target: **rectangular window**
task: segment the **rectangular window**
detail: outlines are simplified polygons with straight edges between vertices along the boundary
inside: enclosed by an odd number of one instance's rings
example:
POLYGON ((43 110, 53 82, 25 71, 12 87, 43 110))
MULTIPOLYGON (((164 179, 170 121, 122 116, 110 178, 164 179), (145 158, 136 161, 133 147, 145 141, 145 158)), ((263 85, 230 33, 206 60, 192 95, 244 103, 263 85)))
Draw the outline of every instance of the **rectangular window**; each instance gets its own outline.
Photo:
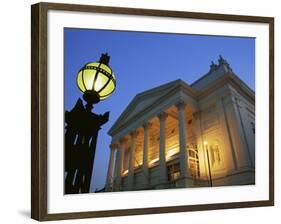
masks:
POLYGON ((168 181, 173 181, 177 180, 180 176, 180 164, 178 163, 170 165, 167 167, 168 175, 168 181))

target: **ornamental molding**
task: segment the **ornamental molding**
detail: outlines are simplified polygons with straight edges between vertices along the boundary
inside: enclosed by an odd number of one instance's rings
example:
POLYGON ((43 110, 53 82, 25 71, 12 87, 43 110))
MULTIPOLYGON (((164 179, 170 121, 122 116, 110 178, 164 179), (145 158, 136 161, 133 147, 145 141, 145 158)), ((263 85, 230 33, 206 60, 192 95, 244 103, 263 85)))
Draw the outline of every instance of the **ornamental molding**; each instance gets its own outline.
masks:
MULTIPOLYGON (((170 106, 175 105, 181 100, 190 105, 191 107, 198 108, 201 100, 210 95, 219 89, 223 86, 228 89, 233 89, 243 96, 250 102, 254 102, 255 98, 254 91, 252 90, 232 72, 229 72, 224 75, 213 82, 202 90, 198 92, 192 89, 193 88, 181 80, 177 80, 141 93, 136 95, 131 102, 124 111, 111 128, 107 134, 118 138, 119 134, 125 135, 124 130, 130 128, 131 130, 142 126, 144 122, 146 122, 166 109, 170 106), (151 98, 153 95, 155 99, 144 106, 138 111, 134 111, 138 104, 147 99, 151 98)), ((215 98, 220 96, 214 96, 215 98)))

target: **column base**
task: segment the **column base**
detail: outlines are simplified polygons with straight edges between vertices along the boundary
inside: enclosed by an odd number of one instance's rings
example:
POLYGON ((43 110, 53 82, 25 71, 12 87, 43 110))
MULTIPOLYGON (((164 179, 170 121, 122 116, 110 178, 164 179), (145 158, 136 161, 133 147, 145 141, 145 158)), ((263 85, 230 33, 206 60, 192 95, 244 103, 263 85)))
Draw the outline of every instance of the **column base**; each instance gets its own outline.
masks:
POLYGON ((107 185, 105 188, 105 191, 108 192, 112 192, 113 190, 111 186, 107 185))
POLYGON ((151 189, 151 185, 148 183, 144 183, 140 185, 140 189, 145 189, 143 190, 147 189, 151 189))
POLYGON ((117 183, 114 183, 112 191, 114 192, 119 191, 120 191, 120 188, 119 183, 115 182, 117 183))
POLYGON ((162 183, 164 184, 159 184, 155 185, 154 189, 168 189, 167 184, 168 183, 162 183))
POLYGON ((176 182, 177 187, 179 188, 183 188, 192 187, 194 186, 194 182, 192 177, 181 177, 183 178, 179 178, 176 182))
POLYGON ((160 181, 156 184, 158 185, 154 185, 154 189, 169 189, 169 182, 166 180, 158 180, 160 181))

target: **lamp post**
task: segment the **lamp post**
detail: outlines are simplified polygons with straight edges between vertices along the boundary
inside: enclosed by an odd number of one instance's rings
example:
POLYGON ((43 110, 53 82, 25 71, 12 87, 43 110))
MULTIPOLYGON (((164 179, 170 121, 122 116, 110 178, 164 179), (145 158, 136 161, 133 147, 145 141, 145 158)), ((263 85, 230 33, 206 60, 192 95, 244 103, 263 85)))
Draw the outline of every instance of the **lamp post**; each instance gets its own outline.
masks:
POLYGON ((65 111, 65 173, 65 194, 84 193, 88 193, 90 190, 90 186, 96 148, 98 132, 101 128, 101 126, 107 122, 109 118, 109 112, 104 113, 103 115, 99 115, 92 112, 93 104, 96 104, 110 96, 114 90, 116 86, 115 76, 108 64, 111 57, 106 53, 101 55, 100 60, 96 62, 92 62, 88 63, 79 70, 77 77, 77 85, 83 94, 83 98, 86 102, 85 107, 80 97, 71 111, 65 111))
POLYGON ((207 156, 208 168, 209 176, 210 186, 212 187, 213 186, 212 181, 212 177, 210 163, 209 157, 208 142, 206 141, 204 141, 204 145, 206 149, 207 156))

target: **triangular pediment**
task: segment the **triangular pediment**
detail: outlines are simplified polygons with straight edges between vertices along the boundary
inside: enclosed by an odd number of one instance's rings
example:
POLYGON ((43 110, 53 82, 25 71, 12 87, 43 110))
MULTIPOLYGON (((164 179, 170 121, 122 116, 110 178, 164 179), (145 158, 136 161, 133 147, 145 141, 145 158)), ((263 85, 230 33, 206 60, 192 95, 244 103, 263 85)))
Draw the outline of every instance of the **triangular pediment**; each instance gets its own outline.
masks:
MULTIPOLYGON (((212 63, 209 72, 190 85, 180 79, 168 83, 151 89, 138 94, 135 96, 110 129, 108 134, 112 136, 117 134, 125 128, 128 127, 136 122, 136 125, 140 125, 137 120, 138 120, 147 114, 157 112, 157 106, 167 100, 171 105, 180 98, 197 108, 197 102, 203 98, 210 95, 212 92, 216 91, 221 87, 229 84, 242 94, 254 101, 255 96, 254 91, 249 88, 245 83, 236 76, 226 60, 220 56, 218 64, 212 63)), ((146 118, 147 120, 148 114, 146 118)))
POLYGON ((179 79, 177 80, 176 80, 149 90, 143 92, 136 95, 129 104, 117 120, 109 131, 109 135, 111 133, 120 126, 125 123, 140 112, 148 107, 152 105, 168 93, 168 92, 181 85, 187 85, 186 83, 179 79))

